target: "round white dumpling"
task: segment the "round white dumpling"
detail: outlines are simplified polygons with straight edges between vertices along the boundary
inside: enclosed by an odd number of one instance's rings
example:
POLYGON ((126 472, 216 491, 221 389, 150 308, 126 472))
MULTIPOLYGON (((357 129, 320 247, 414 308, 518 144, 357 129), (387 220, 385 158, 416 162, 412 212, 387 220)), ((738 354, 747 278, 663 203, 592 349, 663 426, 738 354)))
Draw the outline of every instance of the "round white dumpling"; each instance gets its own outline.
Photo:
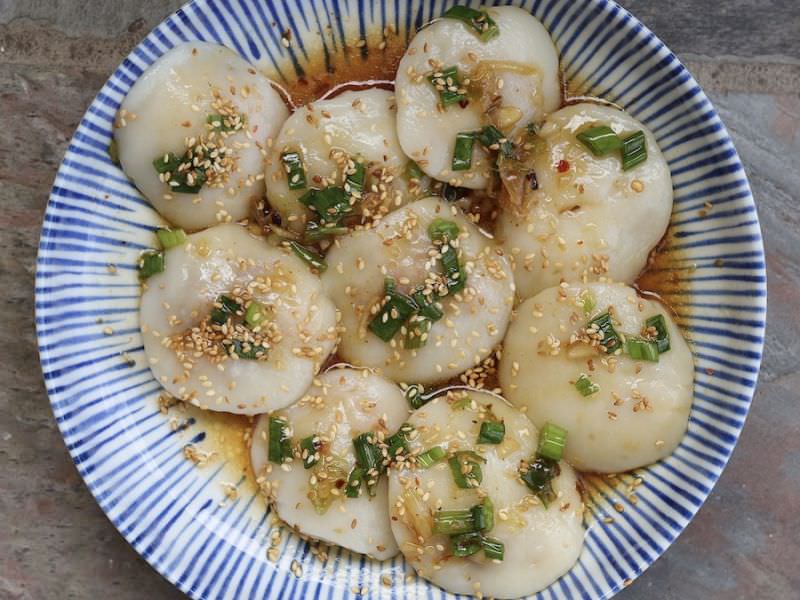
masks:
POLYGON ((341 313, 339 353, 343 359, 354 364, 376 368, 394 381, 428 383, 448 380, 482 361, 504 337, 514 299, 514 289, 510 266, 502 251, 457 209, 438 198, 431 197, 414 202, 387 215, 373 228, 353 232, 338 239, 327 255, 329 269, 322 275, 323 286, 341 313), (391 277, 400 293, 411 294, 419 285, 442 285, 439 252, 429 236, 428 227, 436 219, 454 222, 461 232, 458 241, 459 262, 466 270, 466 283, 462 291, 442 297, 437 301, 444 316, 433 323, 427 334, 427 341, 417 349, 405 348, 404 328, 387 343, 368 328, 385 298, 385 280, 391 277))
POLYGON ((360 198, 354 197, 353 202, 358 204, 354 212, 367 221, 405 203, 408 190, 406 171, 408 160, 399 145, 396 132, 396 108, 394 94, 385 90, 374 88, 341 93, 333 98, 315 101, 298 109, 284 124, 272 148, 266 168, 267 194, 270 206, 280 214, 284 226, 296 232, 302 231, 306 221, 319 218, 298 199, 312 188, 319 189, 331 186, 343 187, 347 173, 354 174, 356 161, 365 167, 365 184, 360 198), (296 153, 300 155, 305 173, 306 185, 297 189, 290 189, 291 176, 281 157, 287 153, 296 153))
POLYGON ((566 107, 550 115, 530 144, 530 165, 535 173, 538 189, 520 180, 515 185, 513 177, 501 170, 509 195, 501 204, 503 208, 497 222, 496 233, 499 241, 514 260, 515 279, 520 296, 526 298, 561 282, 612 281, 632 283, 646 265, 650 251, 663 236, 669 223, 673 200, 672 184, 668 165, 660 151, 653 135, 640 122, 618 109, 593 103, 582 103, 566 107), (648 156, 645 162, 627 171, 623 171, 619 151, 596 157, 575 136, 588 128, 605 124, 623 138, 638 131, 644 131, 648 156))
POLYGON ((165 270, 147 279, 142 296, 140 320, 145 349, 154 375, 171 395, 205 409, 251 415, 282 408, 296 401, 306 390, 337 342, 335 307, 322 291, 319 280, 300 259, 284 248, 270 246, 264 239, 253 236, 241 225, 226 223, 189 236, 185 244, 165 251, 165 270), (238 302, 241 309, 223 325, 213 325, 210 317, 213 308, 219 308, 222 295, 238 302), (243 315, 253 300, 263 305, 263 310, 253 311, 261 316, 255 328, 243 322, 243 315))
POLYGON ((542 590, 568 571, 575 563, 582 549, 584 534, 582 519, 584 509, 575 474, 565 461, 558 463, 559 473, 552 481, 554 495, 547 507, 520 479, 521 462, 530 462, 537 454, 538 432, 528 418, 496 396, 474 391, 452 390, 413 412, 408 421, 419 434, 408 443, 412 454, 423 453, 438 445, 449 457, 427 468, 415 468, 412 463, 403 468, 390 468, 389 494, 392 529, 401 551, 419 575, 453 593, 500 598, 518 598, 542 590), (494 526, 484 534, 503 543, 505 556, 501 562, 489 560, 480 552, 468 557, 453 557, 449 537, 434 532, 434 516, 438 511, 471 508, 488 498, 493 505, 494 526), (478 488, 462 489, 456 485, 449 461, 459 451, 475 451, 486 461, 479 464, 482 477, 478 488), (504 422, 505 436, 499 445, 477 443, 481 423, 487 420, 504 422))
POLYGON ((357 498, 348 497, 344 492, 350 473, 357 464, 352 439, 364 433, 388 436, 395 433, 403 424, 408 414, 407 402, 398 386, 366 370, 347 368, 334 368, 319 376, 300 401, 288 409, 260 417, 255 426, 251 449, 251 461, 258 482, 274 506, 281 519, 304 534, 382 560, 394 556, 398 551, 389 523, 386 477, 381 476, 375 485, 374 496, 368 495, 364 481, 357 498), (269 461, 269 423, 271 417, 283 420, 291 433, 295 455, 290 461, 280 465, 269 461), (315 435, 319 446, 314 456, 300 448, 299 441, 315 435), (304 465, 315 458, 317 462, 307 470, 304 465))
POLYGON ((154 62, 135 83, 121 104, 114 133, 123 170, 154 207, 167 219, 178 226, 194 230, 246 218, 253 202, 264 196, 263 168, 268 141, 276 135, 288 114, 285 104, 268 79, 257 73, 251 65, 230 50, 222 46, 196 41, 179 44, 154 62), (172 153, 181 162, 185 162, 189 148, 204 168, 206 182, 197 191, 196 171, 169 179, 182 185, 174 187, 155 168, 154 161, 172 153))
POLYGON ((398 107, 397 127, 400 143, 405 153, 433 178, 467 188, 482 189, 492 180, 492 161, 478 143, 474 144, 472 164, 468 170, 452 171, 454 144, 458 133, 475 131, 491 123, 510 137, 531 122, 538 122, 548 113, 557 109, 561 102, 558 55, 550 36, 541 23, 527 11, 516 7, 504 6, 485 8, 499 28, 499 36, 485 42, 481 41, 473 29, 458 20, 443 17, 416 33, 399 65, 395 85, 398 107), (428 77, 439 76, 450 67, 457 67, 462 90, 467 92, 468 102, 456 103, 443 107, 437 90, 428 77))
POLYGON ((686 430, 693 394, 693 358, 689 348, 667 310, 658 302, 640 297, 633 288, 619 284, 596 284, 552 287, 520 304, 506 337, 499 372, 501 386, 508 400, 517 407, 524 407, 534 423, 554 422, 569 431, 565 458, 579 470, 607 473, 623 472, 652 463, 670 454, 681 441, 686 430), (635 360, 625 352, 608 354, 595 341, 599 336, 589 325, 589 321, 607 312, 612 315, 613 328, 620 334, 651 337, 654 332, 646 327, 646 319, 663 315, 669 337, 670 349, 660 354, 657 361, 635 360), (592 384, 599 389, 584 396, 578 388, 592 384))

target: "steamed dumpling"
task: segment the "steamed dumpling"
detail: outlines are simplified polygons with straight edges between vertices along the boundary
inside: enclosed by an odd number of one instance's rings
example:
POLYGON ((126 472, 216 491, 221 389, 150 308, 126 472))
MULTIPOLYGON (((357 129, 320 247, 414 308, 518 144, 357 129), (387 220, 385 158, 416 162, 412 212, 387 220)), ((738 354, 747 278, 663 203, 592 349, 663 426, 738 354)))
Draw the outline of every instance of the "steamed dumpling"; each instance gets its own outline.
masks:
POLYGON ((558 55, 549 34, 539 21, 527 11, 516 7, 504 6, 486 9, 499 28, 499 36, 484 43, 473 30, 460 21, 449 18, 438 19, 417 33, 400 63, 395 82, 398 110, 397 126, 400 143, 405 153, 433 178, 471 189, 482 189, 490 182, 492 162, 485 151, 475 143, 471 168, 460 171, 452 171, 453 151, 457 133, 474 131, 491 123, 510 138, 531 122, 539 122, 547 113, 557 109, 561 101, 558 55), (468 102, 441 107, 439 92, 428 79, 451 67, 457 67, 462 88, 467 92, 468 102))
POLYGON ((154 62, 135 83, 120 106, 115 131, 120 162, 126 174, 157 210, 167 219, 178 226, 194 230, 247 217, 253 202, 264 195, 263 168, 268 140, 276 135, 288 114, 285 104, 270 82, 239 56, 225 47, 197 41, 179 44, 154 62), (182 184, 176 187, 165 180, 166 175, 157 171, 153 163, 171 153, 183 162, 190 147, 204 169, 186 174, 170 175, 170 181, 182 184))
POLYGON ((527 141, 530 155, 528 166, 533 169, 538 187, 522 180, 515 181, 500 167, 511 197, 502 202, 496 232, 499 241, 514 260, 515 281, 521 298, 526 298, 561 282, 612 281, 632 283, 646 265, 649 253, 664 235, 670 220, 673 198, 670 171, 653 135, 637 120, 618 109, 593 103, 583 103, 565 107, 549 116, 537 134, 527 141), (648 156, 646 161, 627 171, 623 171, 619 151, 597 158, 577 139, 576 134, 597 125, 606 125, 623 138, 640 130, 645 134, 648 156))
POLYGON ((376 368, 395 381, 428 383, 446 380, 481 362, 503 338, 514 300, 514 288, 508 261, 501 251, 467 219, 461 211, 437 198, 430 197, 410 204, 387 215, 372 229, 353 232, 338 239, 327 255, 328 269, 322 276, 324 288, 341 313, 341 340, 339 351, 342 358, 354 364, 376 368), (438 256, 441 252, 430 238, 428 228, 437 218, 454 223, 462 233, 449 251, 457 251, 467 277, 463 291, 440 297, 437 302, 444 316, 432 324, 420 348, 407 348, 403 333, 409 334, 410 322, 388 342, 380 338, 368 328, 384 300, 387 278, 402 292, 409 295, 419 286, 439 290, 442 283, 438 256))
POLYGON ((306 221, 315 219, 315 214, 298 200, 312 188, 319 189, 331 186, 343 187, 347 174, 354 171, 356 162, 365 166, 364 190, 352 200, 359 205, 353 210, 365 223, 405 203, 409 192, 406 174, 407 158, 398 144, 396 130, 396 110, 394 94, 385 90, 375 88, 344 92, 332 98, 315 101, 298 109, 284 124, 271 150, 266 170, 267 193, 270 206, 279 213, 284 227, 302 233, 306 221), (290 188, 290 175, 281 157, 286 153, 298 153, 305 172, 306 185, 294 189, 290 188))
POLYGON ((284 248, 277 248, 250 234, 239 224, 224 224, 189 236, 185 244, 166 251, 164 271, 148 279, 142 295, 140 317, 145 350, 153 373, 168 392, 177 398, 210 410, 252 415, 286 407, 300 398, 336 343, 336 309, 322 291, 319 279, 311 273, 303 262, 284 248), (213 310, 222 308, 222 296, 235 300, 241 308, 222 325, 214 325, 210 317, 213 310), (243 323, 243 316, 253 300, 264 306, 257 328, 243 323))
POLYGON ((356 462, 352 440, 360 434, 371 433, 388 437, 401 427, 408 413, 407 403, 399 387, 369 371, 349 368, 333 368, 318 377, 305 395, 289 409, 259 417, 252 439, 251 456, 253 469, 262 488, 273 503, 280 518, 306 535, 384 560, 398 553, 389 522, 386 478, 382 476, 376 483, 374 496, 368 495, 363 481, 360 495, 354 499, 343 492, 356 462), (269 462, 269 418, 283 419, 291 433, 295 455, 290 461, 281 465, 269 462), (316 435, 319 448, 313 457, 299 448, 299 441, 316 435), (315 459, 316 463, 308 469, 304 467, 306 460, 310 465, 315 459))
POLYGON ((495 395, 473 391, 452 390, 413 412, 408 422, 418 434, 409 444, 413 456, 438 446, 452 457, 456 451, 474 451, 486 462, 479 464, 482 479, 477 487, 466 489, 457 487, 448 457, 425 469, 410 463, 390 470, 389 497, 393 531, 401 551, 419 575, 452 593, 501 598, 518 598, 542 590, 569 570, 582 550, 584 533, 582 525, 583 506, 574 472, 564 460, 558 463, 559 474, 552 481, 554 497, 546 508, 520 478, 521 461, 531 461, 537 452, 538 432, 528 418, 495 395), (504 559, 499 562, 487 559, 481 551, 468 557, 453 557, 449 536, 434 532, 434 516, 438 511, 471 508, 486 498, 493 504, 494 525, 484 534, 504 543, 504 559), (484 420, 503 422, 506 434, 501 444, 478 444, 477 439, 484 420))
POLYGON ((501 387, 508 400, 517 407, 526 409, 533 423, 555 422, 569 431, 565 458, 579 470, 612 473, 622 472, 652 463, 670 454, 681 441, 686 430, 693 394, 693 359, 689 348, 667 310, 658 302, 640 297, 633 288, 622 284, 598 284, 558 286, 542 292, 520 305, 506 337, 499 372, 501 387), (645 321, 657 315, 663 315, 669 337, 670 349, 658 355, 657 362, 635 360, 625 352, 610 354, 604 352, 588 324, 590 320, 608 311, 613 316, 613 326, 618 333, 638 336, 646 332, 645 321), (575 384, 583 375, 598 391, 584 396, 575 384))

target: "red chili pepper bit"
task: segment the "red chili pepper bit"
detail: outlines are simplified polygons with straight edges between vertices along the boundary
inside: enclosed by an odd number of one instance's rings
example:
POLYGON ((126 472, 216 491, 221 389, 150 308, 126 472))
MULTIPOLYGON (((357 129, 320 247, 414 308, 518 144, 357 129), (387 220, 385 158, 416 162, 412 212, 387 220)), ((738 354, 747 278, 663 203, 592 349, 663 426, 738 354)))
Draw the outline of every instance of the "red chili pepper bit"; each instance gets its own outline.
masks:
POLYGON ((562 159, 558 162, 557 167, 557 171, 560 173, 564 173, 570 170, 570 163, 567 161, 562 159))

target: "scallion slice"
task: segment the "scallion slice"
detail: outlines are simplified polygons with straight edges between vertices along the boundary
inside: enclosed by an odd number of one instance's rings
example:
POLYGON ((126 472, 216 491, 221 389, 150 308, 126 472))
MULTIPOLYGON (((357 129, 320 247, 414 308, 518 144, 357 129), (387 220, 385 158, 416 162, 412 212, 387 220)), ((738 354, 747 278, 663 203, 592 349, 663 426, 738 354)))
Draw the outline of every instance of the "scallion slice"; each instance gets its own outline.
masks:
POLYGON ((472 507, 472 515, 476 530, 481 531, 487 531, 492 529, 494 524, 494 507, 490 497, 485 497, 482 503, 472 507))
POLYGON ((239 302, 225 295, 220 295, 210 313, 210 320, 217 325, 224 325, 228 320, 232 316, 241 310, 241 306, 239 302))
POLYGON ((428 233, 431 240, 440 245, 440 262, 442 270, 447 282, 448 294, 457 293, 464 288, 466 281, 466 271, 461 267, 457 252, 451 243, 458 238, 460 230, 456 223, 440 218, 435 218, 428 227, 428 233))
POLYGON ((652 362, 658 362, 659 358, 658 342, 645 339, 639 337, 629 336, 625 342, 625 352, 634 360, 642 360, 652 362))
POLYGON ((385 281, 385 301, 381 308, 372 319, 368 326, 369 330, 385 342, 389 342, 418 308, 412 298, 395 290, 393 280, 385 281))
POLYGON ((305 469, 312 468, 319 460, 319 456, 318 452, 321 445, 320 437, 316 435, 312 435, 301 440, 300 445, 301 460, 305 469))
POLYGON ((409 451, 407 445, 408 436, 413 432, 413 426, 407 423, 400 427, 400 429, 386 440, 386 444, 388 448, 388 453, 390 460, 394 460, 401 455, 408 455, 409 451))
POLYGON ((596 300, 594 295, 591 292, 587 291, 582 294, 582 306, 584 314, 588 316, 593 312, 596 307, 596 300))
POLYGON ((592 382, 590 378, 585 374, 582 373, 576 381, 574 385, 581 395, 585 397, 592 395, 600 391, 600 387, 596 384, 592 382))
POLYGON ((412 298, 417 305, 417 313, 410 317, 406 325, 407 331, 404 343, 404 347, 408 349, 414 349, 422 347, 426 343, 428 334, 434 322, 438 321, 443 317, 443 313, 433 298, 429 295, 425 293, 424 289, 418 289, 412 294, 412 298))
POLYGON ((344 188, 345 192, 350 195, 351 198, 360 199, 364 187, 366 176, 366 171, 364 163, 353 158, 353 172, 346 173, 344 188))
POLYGON ((453 557, 467 557, 475 554, 483 548, 483 539, 480 533, 474 532, 468 532, 451 536, 451 549, 453 557))
POLYGON ((499 151, 502 156, 509 158, 514 155, 514 145, 502 132, 492 125, 488 125, 474 134, 477 139, 486 149, 494 151, 499 151))
POLYGON ((345 489, 345 495, 349 498, 358 498, 361 494, 362 485, 365 475, 365 470, 359 466, 355 466, 351 471, 348 478, 345 489))
POLYGON ((420 408, 428 402, 433 399, 436 393, 435 391, 428 394, 425 393, 424 388, 421 384, 411 384, 406 387, 404 394, 412 409, 416 410, 420 408))
POLYGON ((425 173, 415 161, 409 161, 406 168, 406 174, 409 179, 421 180, 425 177, 425 173))
POLYGON ((433 529, 434 533, 449 535, 456 535, 466 533, 475 532, 475 526, 471 508, 446 510, 437 511, 434 515, 434 522, 433 529))
POLYGON ((375 433, 364 433, 353 439, 353 443, 357 462, 364 472, 364 479, 367 484, 367 489, 370 496, 374 496, 377 479, 384 470, 383 463, 383 457, 380 449, 375 442, 375 433))
POLYGON ((160 174, 165 174, 169 173, 170 177, 168 181, 169 190, 172 192, 183 193, 198 193, 206 181, 206 175, 204 170, 199 167, 181 170, 179 167, 185 162, 191 166, 191 155, 186 155, 182 158, 171 152, 158 157, 153 161, 153 165, 156 171, 160 174), (191 174, 191 184, 189 177, 191 174))
POLYGON ((473 451, 458 451, 448 461, 455 482, 458 487, 464 489, 471 489, 479 486, 482 481, 482 471, 480 465, 485 459, 473 451))
POLYGON ((277 464, 281 464, 292 455, 291 443, 289 433, 289 427, 286 420, 276 417, 269 417, 268 432, 269 430, 268 453, 268 457, 269 461, 277 464))
POLYGON ((647 329, 653 328, 657 334, 654 339, 657 344, 657 349, 660 354, 669 351, 671 347, 669 333, 665 318, 661 313, 647 319, 645 325, 647 329))
POLYGON ((494 538, 483 536, 481 542, 485 557, 489 559, 502 561, 504 558, 504 543, 494 538))
POLYGON ((316 243, 327 238, 345 234, 349 231, 347 227, 341 226, 337 226, 321 225, 315 221, 309 221, 306 225, 304 233, 304 241, 310 243, 316 243))
POLYGON ((472 132, 462 132, 457 134, 454 149, 451 167, 453 171, 457 171, 468 170, 471 166, 473 149, 476 135, 472 132))
POLYGON ((322 274, 327 268, 327 264, 323 256, 306 247, 295 241, 289 241, 288 244, 295 254, 309 266, 322 274))
POLYGON ((185 231, 179 228, 171 229, 164 228, 156 230, 156 234, 160 243, 164 249, 168 249, 182 245, 186 242, 187 238, 185 231))
POLYGON ((249 327, 254 328, 258 326, 263 322, 267 315, 267 307, 263 304, 254 300, 249 303, 245 312, 244 318, 246 323, 249 327))
POLYGON ((443 15, 443 17, 456 19, 463 22, 474 30, 481 41, 486 42, 498 36, 500 32, 496 23, 488 14, 486 10, 479 10, 461 5, 457 5, 448 9, 443 15))
POLYGON ((320 220, 320 224, 324 225, 332 223, 338 225, 341 219, 352 213, 352 205, 344 188, 332 186, 322 189, 310 189, 297 200, 301 203, 308 207, 318 215, 320 220))
POLYGON ((557 476, 559 470, 557 461, 542 457, 538 457, 520 471, 521 478, 528 488, 538 496, 546 506, 555 496, 552 486, 552 479, 557 476))
POLYGON ((623 142, 615 132, 609 127, 605 125, 600 125, 584 130, 576 135, 577 139, 592 152, 592 154, 599 157, 622 148, 623 142))
POLYGON ((223 340, 222 343, 229 355, 234 355, 241 359, 252 360, 256 360, 266 358, 269 352, 269 348, 265 346, 253 344, 239 340, 223 340))
POLYGON ((478 444, 499 444, 503 441, 505 433, 505 426, 502 422, 490 421, 485 421, 481 423, 479 435, 477 441, 478 444))
POLYGON ((300 153, 295 151, 289 151, 281 154, 281 159, 287 174, 288 185, 289 189, 293 190, 304 189, 307 185, 307 180, 305 171, 300 153))
POLYGON ((600 343, 608 354, 613 354, 618 350, 622 349, 623 345, 621 338, 613 326, 609 312, 605 312, 591 320, 588 325, 588 329, 595 329, 601 336, 600 343))
POLYGON ((632 169, 647 160, 647 156, 646 138, 644 132, 640 130, 622 140, 622 169, 625 171, 632 169))
POLYGON ((556 461, 561 460, 566 442, 567 432, 566 430, 548 421, 540 431, 537 456, 547 458, 556 461))
POLYGON ((435 72, 427 78, 429 81, 438 92, 441 105, 445 108, 449 106, 461 102, 467 98, 461 86, 458 69, 455 65, 435 72))
POLYGON ((442 460, 446 455, 445 450, 440 446, 435 446, 416 456, 416 462, 417 466, 423 469, 427 469, 442 460))
POLYGON ((141 255, 139 263, 139 273, 138 275, 140 280, 145 280, 156 274, 164 271, 165 267, 165 257, 163 252, 157 251, 148 251, 141 255))

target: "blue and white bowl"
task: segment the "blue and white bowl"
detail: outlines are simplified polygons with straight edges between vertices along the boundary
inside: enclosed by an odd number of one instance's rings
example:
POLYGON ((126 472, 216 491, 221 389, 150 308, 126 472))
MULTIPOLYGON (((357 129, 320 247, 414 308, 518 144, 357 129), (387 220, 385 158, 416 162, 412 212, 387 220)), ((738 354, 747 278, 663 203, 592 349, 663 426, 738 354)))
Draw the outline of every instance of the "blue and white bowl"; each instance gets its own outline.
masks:
MULTIPOLYGON (((36 318, 42 366, 54 413, 76 465, 98 503, 126 539, 161 574, 193 598, 354 598, 362 591, 371 597, 444 598, 450 595, 415 576, 400 557, 381 563, 334 548, 325 563, 312 553, 312 545, 287 531, 280 537, 278 562, 268 561, 266 551, 272 531, 279 528, 244 472, 242 453, 222 453, 200 469, 183 457, 183 446, 241 433, 241 425, 222 426, 198 413, 162 415, 157 404, 160 388, 146 364, 138 324, 139 285, 136 277, 137 255, 149 245, 160 218, 107 155, 115 112, 132 84, 155 59, 182 40, 204 40, 228 46, 280 82, 294 79, 315 61, 341 51, 343 45, 393 25, 402 40, 452 3, 435 0, 195 0, 170 16, 137 46, 108 80, 82 119, 59 170, 45 214, 36 275, 36 318), (281 45, 280 35, 290 30, 292 46, 281 45), (233 497, 226 497, 226 483, 237 486, 233 497), (381 585, 388 574, 394 585, 381 585)), ((626 108, 653 131, 672 170, 676 199, 665 252, 655 265, 659 291, 676 311, 696 357, 695 396, 687 436, 673 455, 662 462, 618 478, 589 478, 586 546, 576 566, 537 598, 609 598, 652 564, 684 529, 709 494, 735 446, 753 396, 763 345, 766 296, 764 254, 754 201, 736 151, 713 106, 681 63, 651 32, 621 7, 608 0, 515 0, 544 22, 560 52, 564 74, 575 91, 604 97, 626 108), (634 478, 642 479, 632 496, 634 478)), ((352 54, 353 62, 375 49, 352 54)))

